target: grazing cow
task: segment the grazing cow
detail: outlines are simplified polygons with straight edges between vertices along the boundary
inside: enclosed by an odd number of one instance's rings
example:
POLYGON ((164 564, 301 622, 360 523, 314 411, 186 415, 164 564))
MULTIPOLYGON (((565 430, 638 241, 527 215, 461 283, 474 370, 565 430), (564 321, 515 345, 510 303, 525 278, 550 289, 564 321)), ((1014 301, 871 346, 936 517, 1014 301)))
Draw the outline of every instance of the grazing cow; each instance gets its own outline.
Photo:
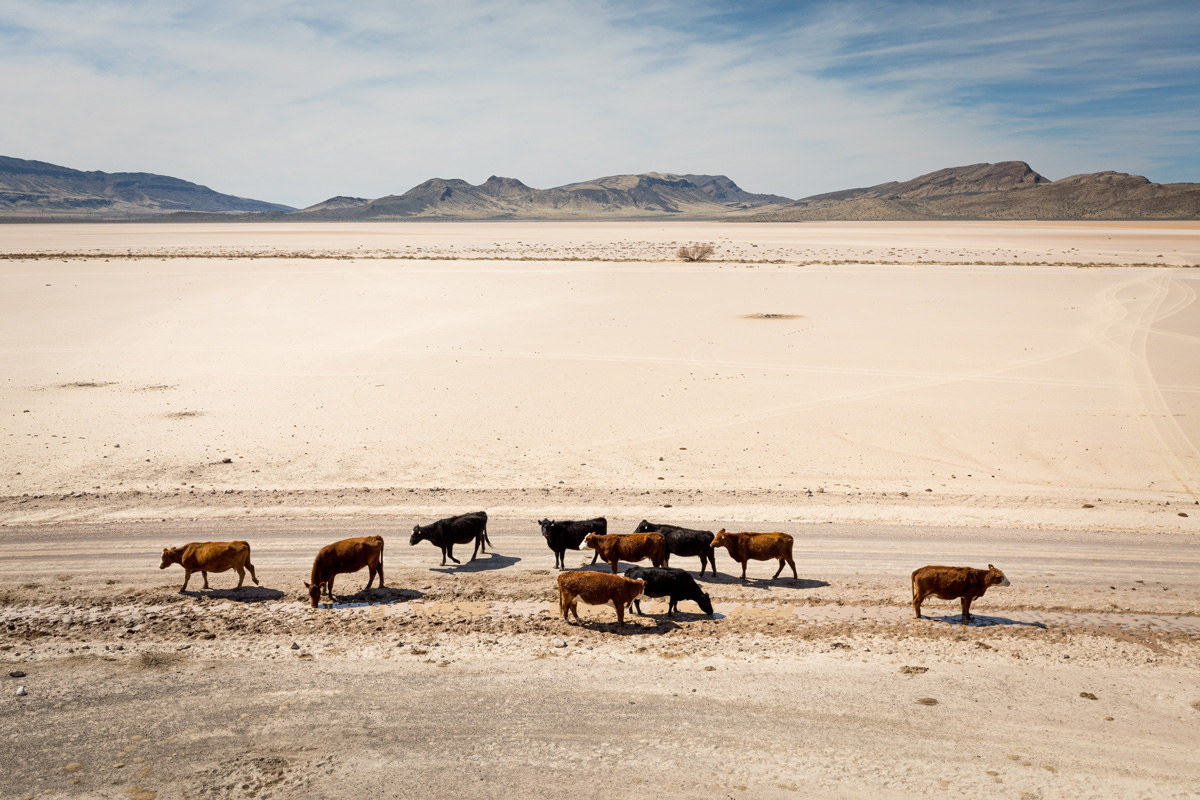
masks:
MULTIPOLYGON (((570 549, 579 550, 584 538, 590 533, 601 535, 607 535, 607 522, 604 517, 581 521, 554 521, 543 519, 539 521, 541 532, 549 547, 555 554, 555 567, 565 570, 565 550, 570 549)), ((595 552, 592 563, 594 564, 599 554, 595 552)))
POLYGON ((459 560, 453 557, 453 545, 474 542, 475 548, 470 561, 474 561, 481 549, 486 553, 486 545, 492 545, 487 535, 487 515, 485 511, 478 511, 442 519, 425 526, 415 525, 410 540, 410 546, 414 546, 423 540, 427 540, 441 549, 442 557, 441 566, 445 566, 447 557, 456 564, 461 564, 459 560))
POLYGON ((568 611, 574 614, 576 622, 581 622, 577 609, 577 600, 582 600, 589 605, 600 605, 612 603, 616 610, 618 626, 623 626, 624 611, 643 590, 646 585, 644 581, 627 578, 623 576, 589 571, 566 571, 558 575, 558 584, 560 607, 563 619, 569 622, 568 611))
POLYGON ((232 569, 237 572, 239 579, 236 589, 242 588, 245 571, 249 571, 255 584, 259 584, 254 567, 250 561, 250 545, 244 541, 230 542, 202 542, 190 543, 182 547, 164 548, 160 569, 165 569, 172 564, 181 564, 185 571, 185 580, 180 592, 185 592, 191 576, 196 571, 201 572, 204 580, 203 589, 210 589, 207 578, 209 572, 219 573, 232 569))
POLYGON ((334 579, 337 574, 357 572, 364 567, 369 567, 369 579, 365 589, 369 589, 378 574, 378 588, 383 588, 384 577, 382 560, 384 541, 380 535, 345 539, 323 547, 314 560, 310 582, 304 582, 313 608, 318 608, 323 589, 327 593, 331 606, 334 601, 333 592, 334 579))
POLYGON ((666 559, 666 546, 665 537, 658 533, 632 534, 609 534, 601 536, 594 533, 586 535, 584 545, 597 551, 599 559, 610 565, 613 574, 617 573, 618 561, 636 562, 649 558, 655 567, 663 566, 666 559))
POLYGON ((779 559, 779 568, 771 580, 778 578, 785 562, 792 567, 794 578, 798 577, 792 554, 793 550, 793 537, 789 534, 777 532, 762 533, 754 532, 729 533, 722 529, 716 534, 712 543, 714 548, 725 547, 733 559, 741 563, 742 567, 741 579, 746 580, 747 562, 752 559, 757 560, 779 559))
POLYGON ((635 533, 656 532, 662 533, 666 539, 668 553, 664 566, 669 565, 670 555, 687 556, 698 556, 701 560, 701 568, 700 575, 703 576, 707 565, 711 563, 713 575, 717 575, 715 567, 715 553, 712 543, 714 535, 711 531, 689 529, 667 524, 657 524, 644 520, 635 528, 635 533))
POLYGON ((1002 571, 989 564, 987 570, 965 567, 925 566, 914 571, 911 576, 913 605, 916 618, 922 619, 921 606, 926 597, 933 596, 946 600, 961 599, 962 615, 961 624, 967 624, 970 620, 970 606, 972 601, 980 597, 992 586, 1009 586, 1010 582, 1002 571))
MULTIPOLYGON (((625 577, 644 581, 646 585, 642 593, 645 597, 669 597, 668 616, 673 616, 678 602, 682 600, 695 601, 703 613, 712 616, 713 608, 709 595, 701 590, 697 583, 685 570, 674 568, 648 568, 635 566, 627 569, 624 573, 625 577)), ((634 603, 637 613, 641 615, 640 601, 635 598, 634 603)))

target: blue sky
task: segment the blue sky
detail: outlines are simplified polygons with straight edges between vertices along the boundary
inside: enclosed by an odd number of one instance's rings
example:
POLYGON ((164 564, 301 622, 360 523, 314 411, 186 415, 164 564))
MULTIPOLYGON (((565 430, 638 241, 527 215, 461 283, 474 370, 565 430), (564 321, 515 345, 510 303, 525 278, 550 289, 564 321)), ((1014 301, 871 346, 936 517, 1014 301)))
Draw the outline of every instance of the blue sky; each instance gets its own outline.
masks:
POLYGON ((571 2, 464 0, 340 4, 286 0, 175 2, 168 0, 0 0, 0 154, 88 169, 162 172, 240 195, 304 206, 337 194, 374 197, 403 191, 429 177, 460 177, 477 183, 496 173, 542 188, 609 174, 650 171, 724 173, 749 190, 799 196, 911 177, 946 166, 1020 158, 1050 178, 1108 169, 1143 174, 1159 182, 1200 180, 1200 2, 732 2, 671 0, 571 2))

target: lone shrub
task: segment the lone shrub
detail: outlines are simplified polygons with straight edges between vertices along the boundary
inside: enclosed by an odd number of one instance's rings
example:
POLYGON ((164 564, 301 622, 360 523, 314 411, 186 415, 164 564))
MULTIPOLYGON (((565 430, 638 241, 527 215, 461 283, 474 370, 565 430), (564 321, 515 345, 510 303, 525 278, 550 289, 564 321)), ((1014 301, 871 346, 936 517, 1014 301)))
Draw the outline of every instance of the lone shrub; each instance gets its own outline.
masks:
POLYGON ((714 245, 708 243, 693 243, 693 244, 681 246, 676 255, 681 259, 688 262, 697 262, 707 260, 715 251, 714 245))

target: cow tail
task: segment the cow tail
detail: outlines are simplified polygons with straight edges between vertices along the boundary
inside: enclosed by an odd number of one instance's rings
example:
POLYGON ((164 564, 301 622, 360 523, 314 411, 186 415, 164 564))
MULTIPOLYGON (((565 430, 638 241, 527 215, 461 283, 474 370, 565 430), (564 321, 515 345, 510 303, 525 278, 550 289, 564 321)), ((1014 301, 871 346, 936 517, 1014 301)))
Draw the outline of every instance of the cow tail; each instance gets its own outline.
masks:
POLYGON ((911 576, 911 584, 912 598, 915 604, 916 597, 917 597, 916 578, 917 571, 914 571, 911 576))
POLYGON ((493 546, 488 536, 487 529, 487 522, 485 518, 483 533, 483 538, 485 543, 489 546, 493 546))

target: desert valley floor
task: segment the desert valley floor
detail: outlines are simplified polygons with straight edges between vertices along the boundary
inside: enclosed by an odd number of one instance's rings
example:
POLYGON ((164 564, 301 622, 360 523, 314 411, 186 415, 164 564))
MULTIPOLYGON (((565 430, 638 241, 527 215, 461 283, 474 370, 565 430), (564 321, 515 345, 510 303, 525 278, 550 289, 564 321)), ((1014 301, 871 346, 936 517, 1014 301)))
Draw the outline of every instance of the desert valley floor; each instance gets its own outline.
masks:
MULTIPOLYGON (((1200 797, 1200 223, 437 223, 385 224, 37 224, 0 226, 0 753, 0 797, 197 798, 375 796, 782 797, 1200 797), (602 516, 620 533, 647 519, 709 529, 786 531, 795 537, 798 579, 751 561, 747 583, 722 549, 718 576, 700 580, 717 608, 710 618, 685 601, 675 619, 656 601, 618 630, 612 607, 582 607, 583 626, 557 617, 554 561, 533 520, 602 516), (367 533, 385 537, 386 589, 361 592, 366 573, 340 577, 336 607, 310 610, 301 583, 322 544, 367 533), (975 602, 976 624, 959 626, 957 602, 928 601, 926 620, 911 619, 909 574, 922 564, 994 564, 1012 580, 975 602), (235 590, 231 572, 210 576, 213 590, 180 592, 182 569, 158 570, 160 549, 193 541, 247 539, 262 585, 235 590), (441 568, 436 548, 407 543, 413 524, 486 508, 493 547, 473 563, 441 568), (685 242, 714 242, 714 260, 682 264, 674 252, 685 242)), ((568 568, 591 560, 569 551, 568 568)))

